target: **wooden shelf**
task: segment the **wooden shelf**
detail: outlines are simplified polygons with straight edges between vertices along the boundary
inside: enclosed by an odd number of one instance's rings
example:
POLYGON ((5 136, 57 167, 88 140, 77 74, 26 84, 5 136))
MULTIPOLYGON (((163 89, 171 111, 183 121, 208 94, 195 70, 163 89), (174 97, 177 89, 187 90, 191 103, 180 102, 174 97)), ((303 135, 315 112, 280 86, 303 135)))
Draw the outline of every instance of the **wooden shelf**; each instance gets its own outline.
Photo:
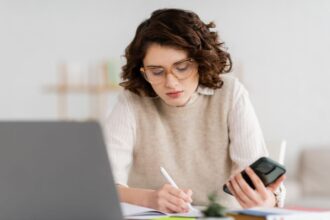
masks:
POLYGON ((60 119, 72 119, 68 115, 68 98, 70 94, 81 94, 90 96, 89 112, 89 116, 86 117, 89 119, 97 119, 103 114, 102 110, 106 108, 105 104, 106 102, 105 95, 109 93, 109 92, 113 92, 120 91, 121 87, 118 85, 77 85, 60 84, 56 85, 47 85, 43 87, 44 92, 49 93, 55 93, 58 98, 58 114, 60 119))
POLYGON ((89 109, 89 114, 85 118, 92 119, 101 119, 105 114, 107 106, 107 98, 111 92, 116 92, 122 90, 115 79, 109 76, 114 73, 108 61, 104 61, 96 65, 89 66, 81 65, 78 70, 74 69, 70 63, 62 63, 58 65, 57 75, 58 75, 57 83, 46 85, 42 88, 43 92, 55 94, 57 97, 57 110, 59 119, 69 119, 67 120, 76 119, 69 115, 69 108, 71 95, 82 95, 87 97, 89 109))
POLYGON ((69 85, 61 84, 63 85, 58 84, 60 85, 51 85, 45 86, 44 91, 48 92, 63 93, 104 93, 108 91, 114 92, 112 91, 117 91, 121 90, 121 87, 118 85, 102 85, 104 86, 98 85, 69 85))

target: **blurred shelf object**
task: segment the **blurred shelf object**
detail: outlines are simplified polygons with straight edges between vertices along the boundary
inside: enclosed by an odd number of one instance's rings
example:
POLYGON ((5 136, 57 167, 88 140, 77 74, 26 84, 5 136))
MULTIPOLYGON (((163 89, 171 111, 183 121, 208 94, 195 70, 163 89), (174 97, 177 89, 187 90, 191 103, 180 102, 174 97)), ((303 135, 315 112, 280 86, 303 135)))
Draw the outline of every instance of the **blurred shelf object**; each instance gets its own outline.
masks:
POLYGON ((69 85, 61 84, 63 85, 58 84, 60 85, 49 85, 45 87, 45 91, 47 92, 66 93, 102 93, 112 91, 117 91, 121 88, 118 86, 112 85, 100 86, 90 85, 92 86, 82 85, 69 85))
MULTIPOLYGON (((95 65, 89 65, 73 63, 64 63, 60 64, 57 72, 58 76, 58 82, 55 84, 46 85, 44 88, 44 92, 49 93, 55 93, 57 96, 57 106, 58 118, 61 120, 100 120, 104 117, 107 105, 107 97, 109 93, 120 91, 119 80, 119 69, 114 67, 114 61, 101 62, 95 65), (88 102, 89 114, 84 118, 79 118, 69 115, 69 105, 70 107, 69 96, 72 94, 80 94, 88 97, 89 103, 88 102)), ((120 67, 118 63, 116 67, 120 67)))

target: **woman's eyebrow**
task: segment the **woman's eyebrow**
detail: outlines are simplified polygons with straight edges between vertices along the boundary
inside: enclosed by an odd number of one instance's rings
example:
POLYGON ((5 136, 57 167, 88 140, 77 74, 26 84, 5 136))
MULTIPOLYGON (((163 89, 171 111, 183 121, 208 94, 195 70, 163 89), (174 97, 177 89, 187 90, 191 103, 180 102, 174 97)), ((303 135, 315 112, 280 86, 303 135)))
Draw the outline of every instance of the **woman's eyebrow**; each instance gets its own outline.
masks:
POLYGON ((172 64, 173 65, 181 63, 186 61, 190 59, 191 58, 187 58, 180 60, 172 64))
POLYGON ((144 67, 158 68, 163 68, 163 66, 159 65, 148 65, 144 67))
MULTIPOLYGON (((144 67, 158 68, 165 68, 163 66, 159 65, 147 65, 144 67)), ((191 58, 187 58, 180 60, 173 63, 172 65, 178 64, 185 61, 189 60, 191 58)))

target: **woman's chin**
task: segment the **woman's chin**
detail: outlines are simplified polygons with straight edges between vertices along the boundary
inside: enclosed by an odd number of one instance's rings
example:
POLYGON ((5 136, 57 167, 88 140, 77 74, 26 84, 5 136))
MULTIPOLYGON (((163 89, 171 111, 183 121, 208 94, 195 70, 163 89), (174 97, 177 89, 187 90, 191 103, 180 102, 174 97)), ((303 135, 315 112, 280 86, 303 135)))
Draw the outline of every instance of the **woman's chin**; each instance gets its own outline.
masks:
POLYGON ((186 104, 188 100, 182 97, 183 98, 173 99, 168 99, 164 100, 167 105, 175 107, 181 107, 185 105, 186 104))

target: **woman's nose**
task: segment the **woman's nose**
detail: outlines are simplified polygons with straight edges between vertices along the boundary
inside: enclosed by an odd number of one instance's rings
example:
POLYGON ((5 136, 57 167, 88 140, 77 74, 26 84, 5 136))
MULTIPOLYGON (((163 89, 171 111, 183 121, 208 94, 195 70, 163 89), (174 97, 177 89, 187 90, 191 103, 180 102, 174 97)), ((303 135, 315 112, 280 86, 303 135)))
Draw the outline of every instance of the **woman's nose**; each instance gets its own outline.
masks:
POLYGON ((166 73, 165 80, 165 86, 169 88, 175 88, 179 82, 175 75, 171 74, 173 73, 168 73, 167 75, 166 73))

